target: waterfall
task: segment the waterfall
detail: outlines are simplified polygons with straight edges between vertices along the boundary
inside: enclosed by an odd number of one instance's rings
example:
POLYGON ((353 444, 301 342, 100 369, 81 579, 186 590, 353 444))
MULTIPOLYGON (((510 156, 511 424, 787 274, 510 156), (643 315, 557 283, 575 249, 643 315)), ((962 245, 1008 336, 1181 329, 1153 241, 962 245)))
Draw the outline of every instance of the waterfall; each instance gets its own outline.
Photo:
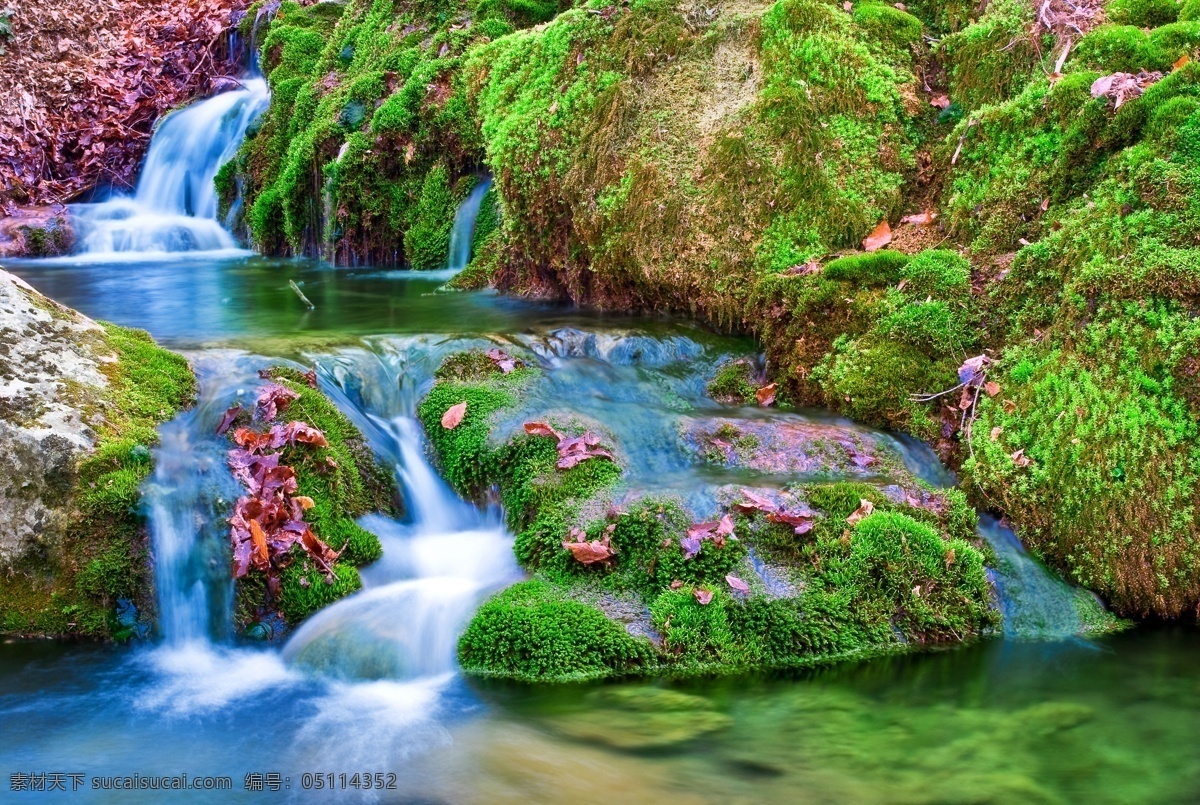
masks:
POLYGON ((362 524, 379 537, 383 546, 383 558, 362 572, 364 590, 316 613, 298 629, 284 648, 284 659, 329 676, 354 679, 424 679, 453 673, 457 636, 484 595, 521 576, 513 557, 511 543, 497 512, 482 512, 458 498, 427 461, 422 429, 415 417, 420 381, 427 379, 445 347, 433 349, 419 338, 377 345, 376 351, 342 354, 329 366, 321 363, 321 385, 362 430, 378 453, 393 462, 407 509, 405 522, 376 515, 365 518, 362 524))
POLYGON ((1078 636, 1089 630, 1082 613, 1094 608, 1098 616, 1103 616, 1102 606, 1091 594, 1073 587, 1051 572, 1027 552, 1014 532, 990 515, 982 514, 977 532, 992 548, 996 556, 996 568, 992 575, 1003 620, 1005 637, 1024 639, 1060 639, 1078 636))
POLYGON ((217 220, 218 200, 213 181, 219 168, 235 154, 250 124, 267 105, 270 97, 264 78, 247 78, 240 89, 219 94, 167 115, 155 130, 134 196, 119 196, 103 203, 73 205, 72 212, 81 250, 85 255, 129 258, 131 254, 161 255, 167 253, 234 250, 238 245, 217 220))
POLYGON ((214 433, 223 410, 238 393, 257 384, 255 375, 237 359, 220 354, 198 360, 196 370, 201 379, 201 396, 197 406, 160 427, 161 445, 154 450, 155 470, 142 489, 152 545, 160 630, 167 643, 175 645, 203 642, 229 634, 233 587, 229 573, 227 513, 240 491, 224 463, 228 444, 214 433))
POLYGON ((447 268, 455 272, 463 270, 470 261, 476 220, 484 197, 491 185, 491 177, 487 176, 473 188, 468 196, 459 206, 455 214, 449 249, 447 268))

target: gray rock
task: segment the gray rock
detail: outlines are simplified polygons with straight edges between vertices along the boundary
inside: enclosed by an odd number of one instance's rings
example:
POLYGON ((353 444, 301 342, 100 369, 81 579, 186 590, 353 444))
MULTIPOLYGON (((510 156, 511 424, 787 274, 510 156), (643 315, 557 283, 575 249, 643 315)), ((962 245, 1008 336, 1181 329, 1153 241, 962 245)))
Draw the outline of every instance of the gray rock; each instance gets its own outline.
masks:
POLYGON ((0 269, 0 564, 5 564, 34 548, 53 543, 66 527, 70 516, 69 495, 80 459, 92 449, 95 438, 89 426, 89 403, 108 382, 100 367, 117 359, 106 348, 101 327, 91 320, 44 297, 20 279, 0 269))

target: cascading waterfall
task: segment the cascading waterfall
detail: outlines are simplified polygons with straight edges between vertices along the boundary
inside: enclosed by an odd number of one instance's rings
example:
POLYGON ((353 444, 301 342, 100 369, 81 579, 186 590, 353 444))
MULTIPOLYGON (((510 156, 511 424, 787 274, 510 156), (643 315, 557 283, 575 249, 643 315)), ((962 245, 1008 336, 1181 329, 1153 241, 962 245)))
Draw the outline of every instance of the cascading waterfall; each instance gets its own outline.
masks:
POLYGON ((267 105, 270 97, 264 78, 256 77, 244 80, 240 89, 222 93, 165 116, 155 131, 134 195, 117 197, 101 203, 73 205, 72 212, 82 253, 91 257, 144 255, 204 251, 225 251, 238 249, 234 237, 217 221, 218 201, 213 181, 220 166, 233 157, 252 122, 267 105))
POLYGON ((425 459, 423 434, 414 414, 419 391, 415 378, 429 378, 430 353, 427 346, 416 339, 388 354, 368 352, 340 356, 331 368, 322 367, 323 386, 363 431, 377 451, 394 462, 409 517, 403 522, 372 515, 362 523, 382 540, 384 558, 362 571, 364 590, 316 613, 299 628, 284 648, 284 659, 334 677, 354 679, 417 679, 447 676, 454 671, 456 637, 484 595, 519 577, 509 538, 496 512, 481 512, 458 498, 425 459), (383 414, 369 413, 368 406, 383 414))
POLYGON ((476 221, 484 198, 491 185, 491 177, 487 176, 475 186, 456 210, 450 242, 447 269, 456 272, 463 270, 470 261, 476 221))

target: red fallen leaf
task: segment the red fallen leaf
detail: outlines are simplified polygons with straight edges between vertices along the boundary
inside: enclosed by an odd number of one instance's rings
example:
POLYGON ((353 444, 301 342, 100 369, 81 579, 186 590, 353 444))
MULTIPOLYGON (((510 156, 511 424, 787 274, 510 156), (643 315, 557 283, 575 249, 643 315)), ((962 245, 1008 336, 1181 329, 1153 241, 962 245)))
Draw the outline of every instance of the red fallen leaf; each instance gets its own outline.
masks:
POLYGON ((241 404, 235 404, 224 412, 222 419, 216 430, 216 435, 222 435, 226 433, 232 425, 237 416, 242 410, 241 404))
POLYGON ((467 407, 466 400, 448 408, 441 418, 441 424, 444 429, 451 430, 457 427, 462 421, 465 415, 467 407))
POLYGON ((749 513, 756 510, 769 513, 778 510, 779 506, 767 498, 752 491, 743 488, 741 492, 748 502, 735 504, 735 508, 744 513, 749 513))
POLYGON ((882 248, 892 241, 892 233, 887 221, 883 219, 863 241, 863 249, 868 252, 873 252, 882 248))
POLYGON ((714 533, 716 536, 723 537, 733 535, 734 525, 731 515, 724 514, 718 524, 714 533))
POLYGON ((315 366, 313 368, 304 373, 303 378, 310 387, 314 389, 318 389, 318 383, 315 366))
POLYGON ((1183 55, 1173 63, 1172 68, 1174 70, 1178 70, 1190 62, 1190 57, 1186 53, 1183 55))
POLYGON ((268 433, 270 437, 270 446, 276 448, 281 447, 286 444, 292 444, 301 443, 321 447, 329 447, 323 432, 301 421, 292 421, 284 425, 277 424, 273 426, 268 433))
POLYGON ((970 386, 977 386, 982 381, 985 374, 984 370, 992 361, 985 355, 978 355, 965 361, 958 369, 958 378, 960 383, 970 386))
POLYGON ((759 405, 764 407, 771 406, 775 401, 777 387, 777 383, 771 383, 756 390, 756 397, 759 405))
POLYGON ((1024 455, 1024 449, 1022 448, 1011 454, 1011 458, 1018 467, 1028 467, 1033 463, 1031 459, 1024 455))
POLYGON ((675 590, 680 589, 683 585, 682 580, 676 579, 670 583, 670 589, 675 590))
POLYGON ((557 440, 561 441, 563 437, 560 433, 547 423, 539 422, 528 422, 524 424, 524 431, 530 435, 547 436, 552 437, 557 440))
POLYGON ((737 576, 728 573, 725 577, 727 584, 734 590, 743 593, 749 593, 749 585, 737 576))
POLYGON ((708 590, 697 588, 693 592, 696 601, 703 606, 707 605, 712 601, 714 593, 708 590))
POLYGON ((815 513, 807 509, 802 511, 794 512, 782 510, 767 514, 768 521, 793 526, 795 533, 799 535, 805 534, 812 530, 815 513))
POLYGON ((988 396, 993 397, 999 394, 1001 390, 1001 386, 997 383, 993 381, 989 381, 984 384, 984 390, 988 396))
POLYGON ((680 539, 680 545, 683 551, 685 560, 689 560, 695 557, 701 549, 702 545, 702 537, 689 535, 680 539))
POLYGON ((860 499, 860 506, 845 520, 849 525, 853 526, 873 513, 874 505, 868 500, 864 499, 860 499))
POLYGON ((901 223, 911 224, 917 226, 925 226, 931 224, 937 217, 937 213, 928 211, 906 216, 901 219, 901 223))
POLYGON ((250 428, 244 427, 236 429, 233 433, 233 440, 238 446, 251 453, 255 453, 267 448, 271 447, 272 438, 269 433, 261 433, 250 428))
POLYGON ((930 105, 938 109, 946 109, 950 104, 950 100, 947 95, 942 94, 934 97, 929 101, 930 105))
POLYGON ((488 350, 485 354, 505 375, 511 372, 516 368, 516 361, 504 351, 498 348, 488 350))
POLYGON ((269 559, 267 551, 266 536, 260 524, 254 520, 250 520, 248 524, 251 538, 252 548, 252 562, 255 568, 261 570, 265 570, 269 565, 269 559))
POLYGON ((598 539, 587 541, 585 532, 581 529, 573 528, 569 534, 574 540, 567 540, 562 542, 562 547, 570 551, 575 559, 585 565, 589 565, 610 560, 617 552, 611 544, 610 538, 613 528, 606 529, 602 536, 598 539))
POLYGON ((292 401, 299 397, 298 393, 287 388, 276 384, 268 384, 260 390, 257 400, 257 412, 264 421, 273 421, 281 411, 286 410, 292 401))

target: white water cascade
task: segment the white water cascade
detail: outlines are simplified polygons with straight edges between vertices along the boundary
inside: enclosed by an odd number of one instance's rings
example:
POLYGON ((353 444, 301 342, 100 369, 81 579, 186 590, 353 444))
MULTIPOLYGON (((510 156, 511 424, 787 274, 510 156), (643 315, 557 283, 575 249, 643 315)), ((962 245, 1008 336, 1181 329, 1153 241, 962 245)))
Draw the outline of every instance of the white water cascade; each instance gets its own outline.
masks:
POLYGON ((257 77, 244 80, 242 88, 216 95, 167 115, 155 130, 135 193, 99 203, 73 205, 72 210, 81 252, 91 258, 153 256, 175 253, 224 252, 238 249, 234 238, 217 220, 218 199, 213 182, 219 167, 234 156, 249 126, 269 102, 269 95, 265 80, 257 77))
POLYGON ((475 186, 456 210, 450 242, 447 267, 450 271, 457 272, 463 270, 470 261, 476 221, 484 198, 491 185, 491 177, 487 176, 475 186))
POLYGON ((482 512, 459 499, 427 462, 421 426, 414 417, 417 391, 410 360, 430 357, 423 344, 414 343, 389 355, 341 355, 343 363, 322 371, 324 387, 367 436, 375 449, 394 463, 409 517, 403 522, 376 515, 365 518, 362 524, 381 539, 384 557, 361 572, 365 590, 321 610, 303 624, 284 647, 284 660, 335 678, 416 680, 448 677, 454 671, 457 637, 485 595, 520 577, 510 541, 497 512, 482 512), (360 391, 374 397, 370 408, 387 414, 370 413, 356 396, 360 391))

